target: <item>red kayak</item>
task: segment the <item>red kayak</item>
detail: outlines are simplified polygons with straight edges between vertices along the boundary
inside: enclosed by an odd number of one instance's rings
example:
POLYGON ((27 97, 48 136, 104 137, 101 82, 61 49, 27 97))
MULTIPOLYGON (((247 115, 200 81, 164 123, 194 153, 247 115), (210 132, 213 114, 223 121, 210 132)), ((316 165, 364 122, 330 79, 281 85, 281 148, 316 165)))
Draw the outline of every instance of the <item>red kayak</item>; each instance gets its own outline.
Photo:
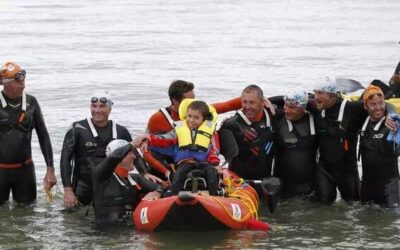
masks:
POLYGON ((258 196, 255 190, 250 186, 242 182, 238 182, 227 170, 224 174, 225 189, 227 192, 227 196, 211 196, 203 192, 193 193, 189 191, 181 192, 177 195, 157 200, 145 201, 141 201, 134 211, 133 218, 134 223, 137 229, 148 231, 159 231, 163 230, 184 231, 198 231, 228 229, 253 229, 266 230, 270 227, 266 223, 257 221, 258 200, 258 196))

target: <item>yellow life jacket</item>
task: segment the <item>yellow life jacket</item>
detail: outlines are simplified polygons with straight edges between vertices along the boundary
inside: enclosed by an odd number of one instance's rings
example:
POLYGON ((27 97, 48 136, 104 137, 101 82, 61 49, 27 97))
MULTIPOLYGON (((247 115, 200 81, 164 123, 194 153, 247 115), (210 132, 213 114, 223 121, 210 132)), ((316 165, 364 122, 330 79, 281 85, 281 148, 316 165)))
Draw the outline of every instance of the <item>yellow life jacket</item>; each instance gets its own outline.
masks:
POLYGON ((187 126, 186 119, 187 108, 195 99, 186 99, 181 102, 179 109, 179 113, 181 121, 176 122, 175 130, 177 137, 178 141, 178 145, 179 151, 174 161, 178 161, 185 158, 194 158, 200 160, 205 160, 205 155, 198 155, 194 152, 208 152, 211 142, 211 140, 216 128, 217 114, 215 108, 209 105, 208 106, 210 111, 212 115, 212 120, 205 120, 195 132, 193 136, 191 129, 187 126), (187 154, 187 151, 191 151, 194 154, 187 154), (186 151, 184 155, 182 151, 186 151))

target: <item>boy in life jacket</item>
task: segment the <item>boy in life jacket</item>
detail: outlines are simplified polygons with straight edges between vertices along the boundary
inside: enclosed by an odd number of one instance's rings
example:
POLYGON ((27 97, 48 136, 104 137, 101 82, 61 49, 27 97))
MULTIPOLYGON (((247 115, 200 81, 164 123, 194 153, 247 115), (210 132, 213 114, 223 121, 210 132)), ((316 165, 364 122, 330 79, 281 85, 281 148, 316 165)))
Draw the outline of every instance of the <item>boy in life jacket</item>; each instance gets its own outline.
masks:
POLYGON ((198 169, 204 170, 206 177, 207 184, 210 195, 218 195, 219 176, 216 167, 220 162, 217 151, 219 147, 218 137, 215 132, 217 117, 215 109, 211 106, 202 101, 198 101, 191 99, 184 99, 180 105, 179 110, 181 121, 178 122, 173 130, 165 134, 151 135, 150 147, 151 145, 153 150, 157 150, 157 146, 163 148, 175 145, 175 150, 174 159, 176 171, 171 180, 171 195, 177 195, 183 185, 187 175, 191 170, 198 169))

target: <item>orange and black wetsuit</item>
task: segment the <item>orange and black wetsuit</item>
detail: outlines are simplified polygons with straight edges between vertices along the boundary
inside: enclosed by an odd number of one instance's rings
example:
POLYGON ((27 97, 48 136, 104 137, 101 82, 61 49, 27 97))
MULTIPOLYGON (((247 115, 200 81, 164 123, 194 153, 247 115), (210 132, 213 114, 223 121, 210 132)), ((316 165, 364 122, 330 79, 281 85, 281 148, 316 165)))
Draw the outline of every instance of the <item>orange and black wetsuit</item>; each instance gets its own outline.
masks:
MULTIPOLYGON (((163 189, 160 185, 148 180, 139 174, 129 174, 127 170, 117 165, 123 160, 123 159, 132 149, 132 144, 128 144, 115 150, 110 156, 106 158, 100 163, 96 167, 92 172, 93 184, 93 204, 95 211, 96 222, 98 223, 123 222, 125 215, 132 213, 142 196, 151 191, 157 191, 163 194, 163 189)), ((126 216, 128 220, 132 217, 126 216)))
POLYGON ((42 152, 47 166, 53 166, 53 154, 50 139, 43 117, 39 104, 35 97, 27 94, 25 103, 22 97, 13 100, 1 93, 3 99, 0 105, 0 205, 9 199, 9 194, 11 189, 14 200, 21 203, 30 203, 36 199, 36 181, 34 165, 32 161, 31 145, 32 129, 36 130, 42 152))
MULTIPOLYGON (((174 128, 172 122, 175 121, 179 121, 179 114, 171 109, 172 108, 168 107, 158 111, 151 116, 148 122, 146 132, 153 134, 160 134, 166 133, 170 131, 174 128)), ((144 158, 151 166, 154 169, 159 173, 165 174, 169 170, 166 168, 166 164, 173 163, 173 157, 169 157, 164 155, 160 155, 155 153, 153 156, 151 152, 144 152, 144 158), (163 162, 164 164, 159 163, 163 162)), ((241 98, 237 97, 226 102, 210 104, 215 108, 218 113, 223 113, 239 109, 241 108, 241 98)))

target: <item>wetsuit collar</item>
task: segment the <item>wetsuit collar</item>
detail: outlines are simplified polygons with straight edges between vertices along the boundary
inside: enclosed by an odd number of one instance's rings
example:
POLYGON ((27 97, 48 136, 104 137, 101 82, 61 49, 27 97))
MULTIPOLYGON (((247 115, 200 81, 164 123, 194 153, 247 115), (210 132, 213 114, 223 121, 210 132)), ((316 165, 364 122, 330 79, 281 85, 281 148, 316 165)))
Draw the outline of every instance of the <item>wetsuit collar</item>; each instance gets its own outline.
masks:
POLYGON ((250 126, 252 123, 253 122, 257 122, 261 121, 265 114, 266 126, 268 127, 272 126, 271 125, 268 113, 264 108, 263 111, 261 114, 261 118, 256 121, 250 121, 245 115, 242 110, 237 111, 237 112, 242 119, 246 122, 246 124, 250 126))
MULTIPOLYGON (((93 136, 94 137, 98 137, 98 135, 97 130, 96 130, 91 118, 89 117, 88 116, 87 121, 88 123, 93 136)), ((116 123, 111 120, 110 121, 110 122, 112 126, 112 138, 115 139, 117 138, 117 132, 116 123)))
MULTIPOLYGON (((26 111, 26 95, 25 91, 23 91, 22 98, 22 111, 26 111)), ((3 92, 0 92, 0 100, 3 108, 5 108, 7 106, 7 102, 4 97, 3 92)))

